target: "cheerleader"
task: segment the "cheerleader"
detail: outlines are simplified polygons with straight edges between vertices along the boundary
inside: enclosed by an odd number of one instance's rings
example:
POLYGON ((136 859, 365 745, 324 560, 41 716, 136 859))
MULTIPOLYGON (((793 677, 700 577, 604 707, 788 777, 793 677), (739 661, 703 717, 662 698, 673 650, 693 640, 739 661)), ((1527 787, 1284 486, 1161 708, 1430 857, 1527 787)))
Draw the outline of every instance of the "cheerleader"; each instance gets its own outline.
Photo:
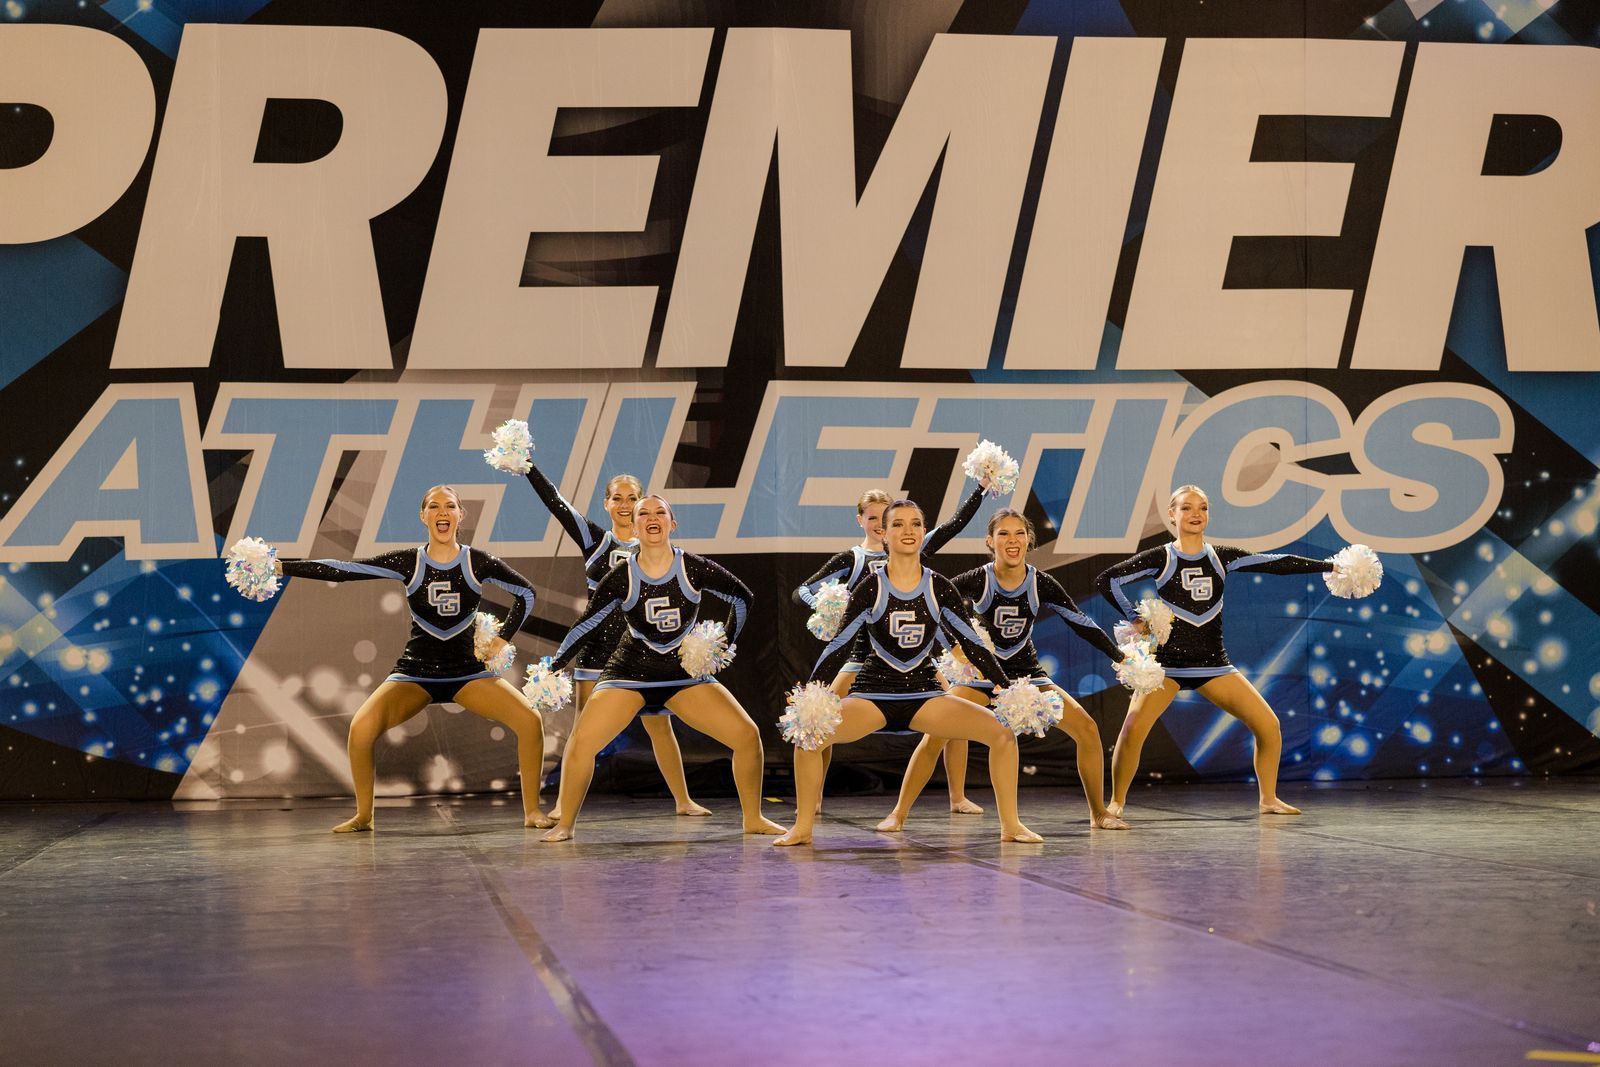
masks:
POLYGON ((1273 710, 1254 687, 1230 662, 1224 644, 1222 611, 1225 576, 1239 570, 1290 575, 1333 571, 1332 563, 1294 555, 1250 552, 1237 548, 1210 545, 1203 537, 1209 518, 1209 498, 1198 486, 1186 485, 1172 493, 1167 516, 1178 532, 1176 541, 1140 553, 1100 574, 1096 583, 1100 593, 1141 630, 1145 628, 1125 590, 1133 583, 1150 578, 1174 615, 1170 638, 1155 652, 1168 677, 1162 688, 1133 699, 1113 751, 1111 813, 1120 816, 1138 765, 1141 748, 1152 727, 1180 691, 1194 689, 1225 712, 1243 722, 1253 735, 1255 746, 1254 764, 1259 792, 1260 813, 1296 815, 1301 811, 1278 798, 1276 788, 1282 744, 1280 724, 1273 710))
MULTIPOLYGON (((1031 635, 1036 621, 1047 611, 1062 619, 1074 632, 1116 663, 1123 655, 1103 629, 1082 612, 1056 579, 1026 563, 1027 552, 1035 546, 1034 524, 1015 508, 1002 508, 989 520, 986 541, 993 555, 991 562, 954 578, 954 589, 970 604, 995 643, 995 652, 1007 675, 1014 680, 1032 680, 1037 687, 1054 691, 1062 699, 1063 717, 1057 726, 1075 741, 1078 773, 1089 806, 1091 826, 1102 829, 1127 829, 1127 823, 1105 811, 1103 757, 1098 725, 1072 697, 1058 687, 1041 669, 1031 635)), ((939 741, 925 736, 913 754, 894 810, 876 828, 882 832, 898 832, 937 763, 939 741)), ((951 688, 951 692, 979 704, 988 704, 994 683, 980 679, 951 688)))
MULTIPOLYGON (((828 581, 839 581, 852 591, 870 570, 881 565, 886 556, 883 541, 882 514, 892 497, 881 489, 871 489, 862 494, 857 503, 857 521, 864 532, 860 543, 831 557, 821 568, 793 592, 793 601, 803 606, 814 609, 817 590, 828 581)), ((981 816, 983 808, 967 798, 964 793, 969 746, 965 740, 949 740, 943 747, 951 813, 981 816)), ((928 532, 921 553, 925 558, 936 554, 968 525, 981 506, 988 484, 985 479, 964 499, 951 518, 928 532)), ((866 653, 865 639, 858 642, 849 659, 830 685, 833 691, 842 698, 848 695, 855 676, 866 653)), ((823 752, 823 773, 825 778, 832 754, 830 747, 823 752)))
POLYGON ((375 749, 378 738, 434 703, 454 702, 474 713, 504 725, 516 734, 525 826, 545 828, 553 825, 538 805, 543 756, 542 720, 516 688, 494 674, 475 655, 474 624, 484 585, 493 586, 512 595, 513 604, 489 650, 491 658, 501 652, 533 608, 536 593, 528 581, 496 557, 458 543, 458 529, 467 516, 455 489, 436 485, 425 494, 420 517, 428 531, 428 544, 352 562, 328 559, 280 561, 279 570, 284 576, 336 582, 377 579, 392 579, 405 584, 412 625, 410 638, 395 668, 357 711, 348 734, 348 751, 357 804, 356 815, 333 828, 336 833, 373 830, 375 749))
MULTIPOLYGON (((1043 839, 1022 824, 1016 811, 1018 748, 1015 735, 979 705, 940 690, 932 653, 945 634, 959 642, 986 677, 998 684, 1007 683, 1006 673, 962 615, 960 597, 949 581, 922 564, 925 518, 916 503, 899 499, 884 509, 887 561, 856 586, 846 610, 844 626, 823 653, 812 673, 812 680, 834 678, 861 633, 866 635, 868 654, 849 697, 843 700, 832 744, 846 744, 879 730, 914 730, 940 738, 976 740, 990 747, 990 775, 1000 813, 1003 841, 1037 842, 1043 839)), ((796 825, 774 843, 782 846, 810 844, 823 783, 823 753, 796 747, 794 755, 797 796, 796 825)))
MULTIPOLYGON (((588 520, 534 464, 525 475, 543 503, 583 553, 586 583, 591 596, 603 575, 638 549, 634 531, 635 508, 644 491, 641 481, 630 474, 615 475, 605 484, 604 507, 612 522, 610 530, 588 520)), ((681 751, 665 707, 650 706, 641 711, 641 719, 660 771, 674 799, 676 814, 683 816, 710 816, 710 810, 694 802, 689 794, 681 751)), ((621 639, 625 626, 621 614, 612 614, 603 631, 585 643, 572 670, 576 693, 574 726, 590 696, 604 664, 621 639)), ((560 820, 559 801, 549 817, 560 820)))
POLYGON ((636 503, 634 524, 639 548, 608 571, 592 594, 587 609, 552 658, 551 669, 559 670, 602 632, 611 615, 623 617, 627 630, 602 670, 587 707, 569 739, 558 804, 561 818, 542 840, 553 842, 570 840, 578 813, 590 784, 597 755, 646 705, 667 707, 692 727, 730 748, 746 834, 782 834, 783 828, 760 814, 763 750, 758 728, 730 693, 716 680, 691 678, 678 660, 678 647, 699 619, 712 615, 712 606, 723 607, 730 644, 746 622, 751 594, 741 581, 714 562, 671 546, 670 535, 676 527, 667 500, 651 493, 636 503))

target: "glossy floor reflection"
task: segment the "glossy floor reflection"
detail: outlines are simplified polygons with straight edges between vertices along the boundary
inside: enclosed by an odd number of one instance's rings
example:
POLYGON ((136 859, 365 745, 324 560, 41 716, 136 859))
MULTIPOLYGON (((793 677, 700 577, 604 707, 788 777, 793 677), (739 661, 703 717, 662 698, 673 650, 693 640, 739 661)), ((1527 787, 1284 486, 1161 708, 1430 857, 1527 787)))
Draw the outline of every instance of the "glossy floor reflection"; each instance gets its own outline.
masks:
POLYGON ((1142 788, 1129 806, 1131 833, 1088 832, 1078 799, 1060 791, 1025 791, 1024 817, 1049 839, 1044 846, 1000 845, 994 816, 950 817, 930 795, 900 836, 871 832, 888 798, 831 800, 813 850, 779 850, 738 834, 736 803, 722 799, 712 820, 674 818, 665 802, 595 797, 573 845, 541 845, 504 800, 422 801, 380 808, 378 834, 332 836, 343 803, 0 807, 0 1060, 17 1063, 223 1061, 241 1063, 774 1064, 979 1063, 1447 1065, 1600 1060, 1600 784, 1391 783, 1286 789, 1303 818, 1257 818, 1247 786, 1142 788))

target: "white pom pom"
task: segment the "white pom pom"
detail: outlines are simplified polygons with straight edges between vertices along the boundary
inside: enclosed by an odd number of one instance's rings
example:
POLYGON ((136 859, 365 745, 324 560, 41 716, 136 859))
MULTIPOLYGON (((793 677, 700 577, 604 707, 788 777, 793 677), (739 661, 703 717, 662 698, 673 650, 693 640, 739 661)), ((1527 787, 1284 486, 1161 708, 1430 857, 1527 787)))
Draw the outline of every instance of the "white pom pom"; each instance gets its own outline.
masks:
POLYGON ((535 664, 528 667, 522 692, 534 708, 543 714, 551 713, 564 707, 572 698, 573 684, 568 673, 551 671, 549 657, 545 657, 535 664))
POLYGON ((993 699, 992 712, 1001 723, 1018 735, 1027 734, 1042 738, 1062 719, 1063 705, 1060 696, 1052 691, 1042 690, 1031 682, 1024 680, 996 692, 993 699))
POLYGON ((259 602, 272 598, 281 588, 282 580, 275 569, 276 549, 260 538, 246 537, 236 542, 225 555, 225 581, 244 597, 259 602))
POLYGON ((1125 687, 1133 691, 1135 697, 1144 695, 1162 687, 1166 676, 1163 668, 1154 656, 1154 646, 1149 637, 1120 645, 1125 658, 1114 666, 1114 671, 1119 682, 1125 687))
POLYGON ((936 660, 936 668, 949 687, 970 685, 981 677, 979 671, 967 661, 956 656, 953 650, 946 649, 936 660))
POLYGON ((786 696, 787 709, 778 720, 784 739, 807 751, 817 751, 830 743, 842 719, 840 710, 841 700, 825 683, 815 681, 793 687, 786 696))
POLYGON ((839 631, 851 593, 842 581, 832 580, 821 584, 815 595, 812 615, 807 620, 807 629, 822 641, 831 641, 839 631))
POLYGON ((987 479, 989 495, 1004 495, 1014 491, 1019 473, 1019 465, 998 444, 984 438, 965 459, 963 468, 968 477, 981 481, 987 479))
POLYGON ((996 650, 992 637, 980 619, 974 617, 969 620, 971 626, 976 633, 987 650, 993 654, 996 650))
POLYGON ((488 613, 479 611, 475 614, 474 625, 474 651, 477 658, 482 661, 487 669, 496 674, 502 673, 514 664, 516 653, 515 645, 508 641, 498 654, 491 653, 492 644, 498 636, 502 621, 488 613))
POLYGON ((1380 586, 1384 571, 1381 560, 1373 550, 1363 544, 1351 544, 1328 559, 1335 569, 1323 575, 1325 583, 1332 594, 1342 598, 1362 598, 1370 595, 1380 586))
POLYGON ((678 652, 681 664, 690 677, 698 679, 708 679, 731 664, 735 656, 736 646, 728 644, 725 628, 720 621, 702 621, 692 627, 679 644, 678 652))
POLYGON ((1147 596, 1141 600, 1136 609, 1138 615, 1146 624, 1148 633, 1154 637, 1158 645, 1165 645, 1170 638, 1174 617, 1172 609, 1157 597, 1147 596))
POLYGON ((532 468, 530 455, 534 448, 528 425, 524 420, 512 419, 503 423, 492 432, 494 446, 484 452, 485 461, 494 468, 509 473, 525 474, 532 468))

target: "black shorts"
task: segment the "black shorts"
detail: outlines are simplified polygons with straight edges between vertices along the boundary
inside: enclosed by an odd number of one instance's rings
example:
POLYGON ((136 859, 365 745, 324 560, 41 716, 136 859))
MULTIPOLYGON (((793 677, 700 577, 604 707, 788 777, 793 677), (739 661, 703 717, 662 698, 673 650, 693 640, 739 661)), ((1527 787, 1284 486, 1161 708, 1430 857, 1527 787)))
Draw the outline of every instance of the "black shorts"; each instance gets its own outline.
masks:
POLYGON ((457 693, 464 687, 474 681, 484 678, 497 677, 488 671, 481 674, 463 678, 445 679, 430 679, 392 674, 385 680, 407 682, 422 687, 429 697, 430 703, 439 704, 453 702, 457 693))
POLYGON ((936 690, 907 694, 893 694, 851 693, 852 697, 871 701, 885 718, 885 725, 877 732, 905 733, 914 731, 909 723, 928 701, 947 694, 936 690))
POLYGON ((644 705, 638 713, 642 715, 658 715, 671 714, 665 705, 678 694, 702 684, 709 683, 696 680, 648 685, 648 686, 617 679, 602 679, 596 684, 594 692, 610 689, 619 689, 638 693, 644 701, 644 705))
POLYGON ((1168 673, 1167 677, 1179 684, 1181 691, 1197 690, 1217 678, 1240 673, 1236 668, 1230 667, 1215 674, 1199 676, 1176 676, 1168 673))

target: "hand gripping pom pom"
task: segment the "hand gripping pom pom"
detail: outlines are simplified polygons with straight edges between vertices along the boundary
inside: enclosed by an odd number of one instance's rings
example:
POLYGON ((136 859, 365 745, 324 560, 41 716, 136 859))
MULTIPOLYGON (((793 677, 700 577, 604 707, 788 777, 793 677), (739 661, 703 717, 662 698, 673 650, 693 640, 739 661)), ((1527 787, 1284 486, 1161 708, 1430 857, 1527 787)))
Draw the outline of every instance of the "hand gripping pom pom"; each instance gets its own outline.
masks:
POLYGON ((831 641, 839 631, 850 596, 849 591, 841 581, 833 580, 823 583, 818 589, 814 598, 814 610, 807 622, 807 628, 815 636, 824 641, 831 641))
POLYGON ((981 481, 988 479, 987 494, 996 496, 1012 493, 1016 486, 1020 466, 1000 446, 985 438, 964 460, 964 470, 968 477, 981 481))
POLYGON ((1135 697, 1144 695, 1162 687, 1166 676, 1163 668, 1154 656, 1154 647, 1149 638, 1145 638, 1120 645, 1125 658, 1113 666, 1118 682, 1134 692, 1135 697))
POLYGON ((528 425, 524 420, 512 419, 503 423, 492 432, 494 446, 483 453, 486 462, 496 469, 507 473, 526 474, 532 467, 530 455, 534 448, 528 425))
POLYGON ((936 661, 936 668, 949 687, 965 686, 977 681, 980 676, 978 670, 969 663, 957 657, 952 650, 945 650, 936 661))
POLYGON ((236 542, 225 555, 225 581, 243 596, 253 601, 262 602, 272 598, 281 588, 282 580, 275 569, 276 549, 260 538, 246 537, 236 542))
POLYGON ((1029 681, 1020 681, 995 693, 992 711, 998 720, 1017 735, 1028 734, 1042 738, 1061 720, 1063 713, 1063 702, 1057 693, 1042 690, 1029 681))
POLYGON ((490 614, 481 611, 476 613, 474 621, 474 652, 477 658, 484 663, 486 668, 496 674, 502 673, 511 667, 515 660, 516 652, 515 646, 508 641, 498 654, 491 654, 490 650, 493 642, 499 635, 501 621, 490 614))
POLYGON ((841 699, 823 682, 810 682, 792 688, 787 695, 787 708, 778 720, 785 740, 806 751, 816 751, 829 744, 842 720, 840 709, 841 699))
POLYGON ((1363 544, 1353 544, 1342 549, 1328 560, 1336 569, 1323 575, 1325 583, 1332 594, 1342 598, 1361 598, 1371 595, 1381 584, 1384 572, 1381 560, 1373 550, 1363 544))
POLYGON ((569 674, 550 670, 550 657, 545 657, 536 664, 528 666, 522 692, 534 708, 542 714, 554 713, 572 700, 573 684, 569 674))
POLYGON ((1146 624, 1148 633, 1153 635, 1158 645, 1165 645, 1170 638, 1174 617, 1172 609, 1157 597, 1147 596, 1141 600, 1136 609, 1138 615, 1146 624))
POLYGON ((696 624, 682 639, 678 651, 681 664, 690 677, 698 679, 708 679, 727 667, 735 658, 736 646, 728 644, 725 628, 721 622, 705 621, 696 624))

